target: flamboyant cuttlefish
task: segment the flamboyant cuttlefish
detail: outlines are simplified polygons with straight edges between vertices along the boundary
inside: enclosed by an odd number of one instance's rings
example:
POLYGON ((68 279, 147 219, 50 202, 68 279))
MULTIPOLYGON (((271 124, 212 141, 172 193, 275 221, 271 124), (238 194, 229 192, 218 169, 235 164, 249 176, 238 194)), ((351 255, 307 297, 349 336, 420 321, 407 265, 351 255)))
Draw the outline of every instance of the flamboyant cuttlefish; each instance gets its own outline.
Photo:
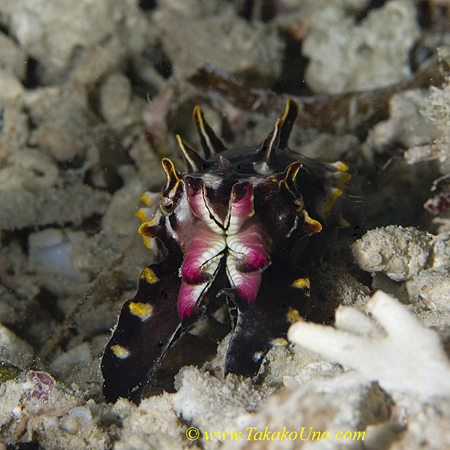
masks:
POLYGON ((156 237, 157 255, 155 261, 142 272, 136 296, 124 304, 119 320, 102 359, 105 398, 111 402, 122 396, 139 403, 144 388, 156 370, 179 329, 189 327, 205 313, 209 290, 225 296, 231 308, 237 312, 225 360, 224 372, 252 376, 256 375, 269 348, 276 343, 285 342, 288 326, 306 312, 310 287, 309 279, 306 275, 308 266, 315 257, 315 246, 329 229, 336 226, 338 215, 333 212, 336 199, 342 194, 341 186, 350 178, 345 164, 320 162, 298 155, 289 154, 287 147, 289 135, 298 113, 298 106, 294 100, 289 99, 283 116, 276 121, 274 129, 260 146, 231 149, 227 149, 208 125, 199 107, 194 108, 194 119, 204 153, 203 158, 177 136, 187 167, 187 173, 180 174, 169 159, 163 159, 162 164, 167 176, 167 181, 162 193, 145 192, 141 198, 148 205, 137 212, 142 221, 139 231, 148 245, 156 237))

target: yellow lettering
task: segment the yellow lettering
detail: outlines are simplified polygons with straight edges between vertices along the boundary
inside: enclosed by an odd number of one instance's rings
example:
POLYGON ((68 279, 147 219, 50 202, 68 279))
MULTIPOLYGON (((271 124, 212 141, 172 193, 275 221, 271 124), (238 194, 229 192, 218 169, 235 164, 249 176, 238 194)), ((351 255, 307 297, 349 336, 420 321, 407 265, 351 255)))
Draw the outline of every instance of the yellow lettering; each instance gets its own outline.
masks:
POLYGON ((320 440, 321 433, 319 432, 313 432, 312 439, 313 440, 315 440, 316 439, 316 435, 317 436, 317 440, 320 440))
POLYGON ((328 440, 330 437, 330 433, 327 431, 326 431, 322 433, 321 438, 322 442, 324 440, 328 440))
POLYGON ((300 439, 304 441, 308 440, 310 436, 312 429, 312 427, 309 428, 309 432, 307 437, 305 438, 303 437, 303 433, 305 429, 305 427, 302 427, 300 435, 300 439))
POLYGON ((265 427, 265 429, 262 440, 270 440, 270 436, 269 436, 271 432, 268 431, 268 427, 265 427))
POLYGON ((251 437, 254 429, 255 430, 258 428, 254 427, 247 427, 246 430, 250 430, 250 432, 248 436, 247 440, 251 440, 251 437))
POLYGON ((356 440, 360 440, 360 438, 362 434, 362 438, 361 440, 363 440, 364 442, 365 437, 365 433, 364 431, 362 432, 355 432, 353 436, 353 439, 354 441, 356 437, 356 440))

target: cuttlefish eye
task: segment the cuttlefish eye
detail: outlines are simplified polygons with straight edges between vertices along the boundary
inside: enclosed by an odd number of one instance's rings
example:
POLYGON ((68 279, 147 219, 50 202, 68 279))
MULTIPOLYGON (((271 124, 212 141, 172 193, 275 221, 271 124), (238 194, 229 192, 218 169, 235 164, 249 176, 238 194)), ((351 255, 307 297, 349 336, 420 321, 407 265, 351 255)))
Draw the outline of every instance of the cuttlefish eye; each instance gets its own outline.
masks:
POLYGON ((168 215, 172 214, 174 206, 173 200, 167 197, 161 197, 160 204, 160 206, 161 210, 164 215, 168 215))

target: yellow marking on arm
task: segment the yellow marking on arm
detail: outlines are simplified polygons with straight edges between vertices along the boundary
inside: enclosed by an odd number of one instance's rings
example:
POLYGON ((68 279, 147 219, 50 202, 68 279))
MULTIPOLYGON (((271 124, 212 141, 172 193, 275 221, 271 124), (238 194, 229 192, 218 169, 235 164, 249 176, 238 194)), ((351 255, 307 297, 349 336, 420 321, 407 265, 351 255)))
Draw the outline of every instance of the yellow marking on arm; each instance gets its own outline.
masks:
POLYGON ((143 242, 146 248, 151 249, 153 249, 153 242, 152 244, 153 239, 146 236, 142 236, 143 242))
POLYGON ((272 138, 268 147, 271 148, 272 148, 275 141, 279 135, 283 124, 284 120, 280 118, 276 121, 272 138))
POLYGON ((303 290, 306 296, 310 296, 310 282, 309 278, 305 277, 306 278, 299 278, 294 281, 291 286, 294 288, 300 289, 303 290))
POLYGON ((135 216, 139 218, 142 222, 144 222, 148 219, 147 218, 145 211, 141 208, 135 214, 135 216))
POLYGON ((145 321, 151 317, 152 315, 152 311, 153 309, 151 305, 147 303, 137 302, 130 302, 129 307, 130 313, 138 317, 141 321, 145 321))
POLYGON ((322 231, 322 227, 321 223, 314 219, 310 217, 305 209, 304 210, 303 208, 302 213, 304 217, 304 223, 303 228, 304 230, 309 236, 313 234, 318 233, 322 231))
POLYGON ((275 338, 277 339, 273 339, 271 343, 274 346, 282 346, 284 347, 288 345, 289 344, 287 340, 283 338, 275 338))
POLYGON ((292 98, 288 98, 286 102, 286 104, 284 112, 282 117, 281 118, 281 119, 283 126, 287 119, 291 118, 291 122, 292 123, 288 124, 289 128, 292 128, 292 126, 298 116, 300 108, 299 107, 298 103, 292 98))
POLYGON ((117 344, 111 347, 111 349, 116 357, 120 359, 125 359, 129 357, 130 356, 130 352, 124 347, 117 344))
POLYGON ((150 206, 152 202, 152 198, 148 195, 150 193, 146 192, 138 198, 146 204, 146 206, 150 206))
POLYGON ((346 228, 350 226, 350 223, 346 220, 344 218, 340 218, 338 222, 338 226, 342 228, 346 228))
POLYGON ((288 317, 289 322, 294 323, 299 321, 303 319, 302 318, 298 310, 294 308, 290 307, 289 306, 289 310, 287 314, 287 319, 288 317))
POLYGON ((332 208, 338 197, 342 195, 342 191, 339 189, 335 189, 332 194, 329 201, 327 203, 323 209, 322 214, 326 214, 332 208))
POLYGON ((287 169, 285 179, 287 180, 289 179, 293 181, 297 176, 298 173, 300 169, 303 164, 301 161, 297 161, 295 162, 290 164, 287 169))
POLYGON ((334 175, 338 177, 337 178, 336 187, 340 188, 345 182, 351 179, 351 175, 349 173, 343 172, 339 172, 341 173, 337 173, 334 175))
POLYGON ((153 220, 150 222, 146 222, 147 218, 145 211, 143 209, 139 209, 135 214, 135 216, 139 218, 143 222, 139 228, 137 233, 141 234, 143 241, 144 245, 149 249, 153 248, 152 242, 153 236, 143 230, 152 224, 153 220))
POLYGON ((286 102, 285 109, 285 110, 282 117, 281 118, 283 124, 287 118, 289 113, 291 109, 299 109, 299 107, 297 103, 293 98, 288 98, 286 102))
POLYGON ((279 180, 279 185, 282 186, 288 190, 294 197, 298 195, 294 192, 296 189, 294 184, 294 191, 290 188, 288 182, 290 182, 294 183, 296 177, 300 169, 303 164, 300 160, 290 164, 287 169, 286 171, 286 175, 283 180, 279 180))
POLYGON ((168 158, 163 158, 162 163, 162 165, 167 177, 167 184, 169 185, 179 180, 180 179, 172 161, 168 158))
POLYGON ((156 275, 153 270, 149 267, 146 267, 141 274, 140 278, 143 279, 145 279, 149 284, 153 284, 160 280, 158 278, 156 275))
POLYGON ((197 119, 202 134, 205 138, 210 149, 214 149, 210 142, 209 137, 206 131, 203 115, 202 111, 200 107, 201 106, 196 105, 194 108, 194 120, 197 119))
POLYGON ((149 238, 153 238, 154 237, 147 229, 155 225, 155 219, 153 219, 150 221, 142 223, 138 230, 138 233, 149 238))
POLYGON ((330 160, 330 165, 332 165, 335 169, 335 170, 340 172, 344 172, 348 171, 348 166, 340 161, 332 162, 330 160))
POLYGON ((177 134, 176 137, 178 144, 182 151, 184 157, 190 165, 190 166, 194 168, 198 166, 197 165, 195 161, 190 157, 190 153, 186 147, 185 143, 182 140, 179 134, 177 134))
MULTIPOLYGON (((169 191, 168 196, 169 198, 173 198, 176 194, 180 186, 182 186, 184 183, 184 181, 180 179, 175 183, 175 186, 169 191)), ((164 198, 163 196, 162 198, 164 198)))

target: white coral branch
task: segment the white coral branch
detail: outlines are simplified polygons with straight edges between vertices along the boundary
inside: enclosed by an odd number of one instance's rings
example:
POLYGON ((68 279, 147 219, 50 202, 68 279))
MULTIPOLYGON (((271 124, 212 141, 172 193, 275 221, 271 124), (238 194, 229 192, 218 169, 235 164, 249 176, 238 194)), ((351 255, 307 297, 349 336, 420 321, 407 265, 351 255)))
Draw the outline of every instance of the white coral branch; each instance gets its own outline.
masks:
POLYGON ((288 339, 332 361, 357 370, 370 380, 379 382, 380 386, 388 392, 405 392, 414 393, 423 399, 437 395, 442 396, 450 396, 450 362, 442 347, 439 337, 434 331, 426 328, 406 308, 393 298, 378 290, 366 306, 387 333, 382 338, 374 322, 373 327, 367 326, 367 316, 348 307, 339 307, 336 313, 336 327, 345 328, 346 331, 332 327, 303 322, 298 322, 292 325, 288 333, 288 339), (361 323, 365 323, 363 336, 361 333, 361 323))

